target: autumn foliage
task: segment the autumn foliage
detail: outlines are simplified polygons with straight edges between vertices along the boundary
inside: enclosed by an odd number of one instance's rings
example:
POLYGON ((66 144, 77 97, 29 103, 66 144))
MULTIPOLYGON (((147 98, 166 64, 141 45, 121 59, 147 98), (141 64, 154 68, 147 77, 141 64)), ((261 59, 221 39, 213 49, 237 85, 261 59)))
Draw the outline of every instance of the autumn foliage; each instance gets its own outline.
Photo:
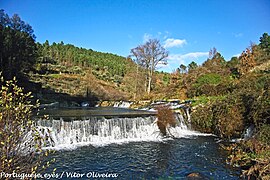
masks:
POLYGON ((176 126, 176 122, 174 112, 167 106, 158 106, 156 109, 158 110, 157 115, 158 120, 157 123, 158 127, 160 131, 163 136, 171 135, 168 128, 170 127, 174 127, 176 126))
POLYGON ((2 78, 1 80, 2 86, 0 90, 1 99, 0 100, 0 172, 11 173, 24 173, 33 174, 46 167, 50 163, 48 162, 44 167, 42 161, 43 157, 48 156, 48 151, 42 151, 41 146, 42 139, 34 123, 31 119, 31 113, 34 107, 31 103, 31 93, 24 94, 22 89, 16 85, 16 79, 4 82, 2 78))
POLYGON ((246 51, 243 51, 239 59, 240 63, 239 70, 240 75, 246 74, 248 72, 253 68, 254 68, 256 64, 254 55, 252 51, 252 48, 247 48, 246 51))

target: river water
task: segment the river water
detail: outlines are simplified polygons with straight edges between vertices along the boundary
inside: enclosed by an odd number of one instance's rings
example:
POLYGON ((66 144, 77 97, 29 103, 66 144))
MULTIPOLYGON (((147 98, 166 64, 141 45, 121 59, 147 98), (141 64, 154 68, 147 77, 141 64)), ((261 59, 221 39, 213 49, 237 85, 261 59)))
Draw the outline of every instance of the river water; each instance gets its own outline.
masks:
POLYGON ((157 134, 158 129, 154 122, 155 118, 151 116, 141 117, 112 117, 108 118, 102 117, 97 118, 91 117, 80 117, 80 120, 70 120, 66 121, 60 118, 59 120, 52 119, 48 121, 39 121, 39 126, 43 128, 43 132, 51 134, 52 140, 48 142, 46 148, 56 149, 56 152, 49 157, 57 160, 45 171, 49 174, 56 167, 56 173, 63 174, 62 179, 73 179, 70 175, 74 173, 81 174, 81 179, 95 179, 100 176, 105 175, 112 175, 120 179, 186 179, 187 175, 191 173, 200 173, 204 179, 238 179, 240 171, 232 168, 226 164, 226 153, 219 147, 218 138, 212 135, 195 132, 190 130, 184 125, 183 116, 178 114, 177 118, 178 122, 178 126, 171 131, 175 138, 163 138, 157 134))

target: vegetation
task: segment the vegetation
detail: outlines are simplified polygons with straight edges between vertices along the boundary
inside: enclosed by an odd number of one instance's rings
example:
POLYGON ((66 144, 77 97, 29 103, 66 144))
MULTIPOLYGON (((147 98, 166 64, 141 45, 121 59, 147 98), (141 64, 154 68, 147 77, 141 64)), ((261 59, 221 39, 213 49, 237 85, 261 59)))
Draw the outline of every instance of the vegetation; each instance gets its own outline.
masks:
MULTIPOLYGON (((247 177, 249 179, 268 179, 270 178, 269 173, 270 175, 270 158, 269 160, 270 152, 270 146, 259 140, 258 140, 261 133, 257 133, 254 138, 249 139, 241 142, 233 144, 228 147, 224 147, 229 151, 230 157, 229 155, 228 161, 229 163, 242 168, 243 169, 242 173, 243 177, 247 177)), ((267 132, 263 132, 268 135, 268 140, 267 140, 269 143, 269 131, 266 133, 267 132)))
POLYGON ((146 90, 148 94, 150 94, 152 82, 153 80, 153 76, 158 64, 166 64, 166 58, 168 57, 168 53, 165 49, 160 43, 157 39, 151 39, 146 42, 146 43, 135 48, 131 49, 132 57, 135 57, 135 61, 137 65, 137 73, 139 72, 138 70, 140 66, 142 68, 141 69, 145 70, 145 90, 146 90))
POLYGON ((12 174, 13 172, 18 173, 34 174, 49 166, 50 162, 44 164, 42 159, 48 155, 48 151, 42 151, 41 146, 43 139, 39 134, 38 130, 31 118, 30 119, 32 110, 37 106, 33 106, 30 100, 32 97, 30 93, 24 94, 22 89, 16 85, 16 79, 4 82, 3 78, 1 78, 1 82, 2 86, 0 90, 1 97, 0 102, 0 163, 0 171, 3 172, 12 174))
POLYGON ((11 18, 3 11, 5 10, 0 10, 0 71, 3 72, 4 77, 6 77, 11 80, 13 76, 18 75, 22 72, 28 72, 32 68, 35 63, 36 59, 36 53, 35 35, 33 34, 33 30, 31 26, 22 20, 20 18, 16 13, 11 18))
POLYGON ((262 49, 262 47, 266 47, 268 37, 265 33, 260 41, 259 45, 254 44, 245 50, 239 58, 234 57, 228 62, 220 61, 210 66, 206 64, 214 60, 209 58, 202 66, 196 69, 197 72, 191 71, 186 76, 186 86, 188 89, 188 96, 198 100, 195 104, 191 117, 193 128, 201 131, 214 133, 223 138, 229 140, 233 138, 242 138, 246 128, 252 125, 255 127, 255 134, 251 137, 247 137, 242 141, 225 148, 230 152, 229 162, 234 165, 240 166, 243 170, 243 175, 250 178, 265 179, 269 178, 270 166, 269 168, 270 138, 270 131, 268 131, 270 123, 270 91, 269 86, 270 84, 269 67, 270 57, 266 48, 262 49), (215 67, 211 69, 207 67, 215 67))
POLYGON ((170 127, 174 127, 176 126, 176 122, 174 113, 169 107, 165 106, 159 106, 156 108, 158 112, 157 113, 157 119, 158 117, 157 124, 160 131, 163 136, 172 136, 169 130, 170 127))
POLYGON ((39 74, 53 73, 57 73, 79 74, 83 74, 83 69, 87 69, 91 68, 93 74, 98 78, 104 80, 110 80, 114 81, 121 80, 126 72, 129 62, 123 57, 109 53, 103 53, 95 51, 91 49, 79 48, 74 46, 70 44, 65 44, 62 42, 58 43, 54 43, 53 42, 51 46, 47 40, 44 44, 37 43, 39 55, 37 66, 37 70, 39 74))

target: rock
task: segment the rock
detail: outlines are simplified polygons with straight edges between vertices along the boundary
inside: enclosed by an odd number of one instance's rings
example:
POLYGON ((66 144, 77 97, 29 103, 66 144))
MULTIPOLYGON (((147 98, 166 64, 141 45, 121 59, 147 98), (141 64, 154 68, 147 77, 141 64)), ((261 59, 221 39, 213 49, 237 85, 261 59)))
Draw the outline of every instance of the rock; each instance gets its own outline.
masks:
POLYGON ((208 180, 208 178, 203 175, 202 174, 197 172, 194 172, 189 174, 188 173, 187 178, 189 180, 208 180))
POLYGON ((83 107, 89 107, 90 106, 89 102, 82 102, 81 105, 83 107))

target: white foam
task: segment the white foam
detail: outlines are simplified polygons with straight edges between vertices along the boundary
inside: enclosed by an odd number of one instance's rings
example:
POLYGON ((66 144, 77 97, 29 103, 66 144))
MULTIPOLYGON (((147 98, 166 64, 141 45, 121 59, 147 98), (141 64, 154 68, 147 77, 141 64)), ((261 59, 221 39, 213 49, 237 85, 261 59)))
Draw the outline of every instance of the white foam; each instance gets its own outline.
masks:
MULTIPOLYGON (((169 138, 164 138, 160 135, 158 127, 156 123, 156 117, 151 116, 149 117, 123 118, 114 118, 110 119, 102 118, 90 118, 86 120, 65 121, 61 119, 59 120, 39 120, 38 125, 42 136, 46 137, 50 136, 44 142, 44 148, 48 149, 63 150, 61 149, 69 150, 73 150, 81 146, 103 146, 114 143, 121 144, 130 142, 151 141, 165 141, 169 138)), ((169 133, 175 138, 191 138, 195 136, 208 136, 211 134, 205 134, 194 131, 188 129, 188 127, 185 123, 182 115, 177 113, 178 126, 169 128, 169 133)))

